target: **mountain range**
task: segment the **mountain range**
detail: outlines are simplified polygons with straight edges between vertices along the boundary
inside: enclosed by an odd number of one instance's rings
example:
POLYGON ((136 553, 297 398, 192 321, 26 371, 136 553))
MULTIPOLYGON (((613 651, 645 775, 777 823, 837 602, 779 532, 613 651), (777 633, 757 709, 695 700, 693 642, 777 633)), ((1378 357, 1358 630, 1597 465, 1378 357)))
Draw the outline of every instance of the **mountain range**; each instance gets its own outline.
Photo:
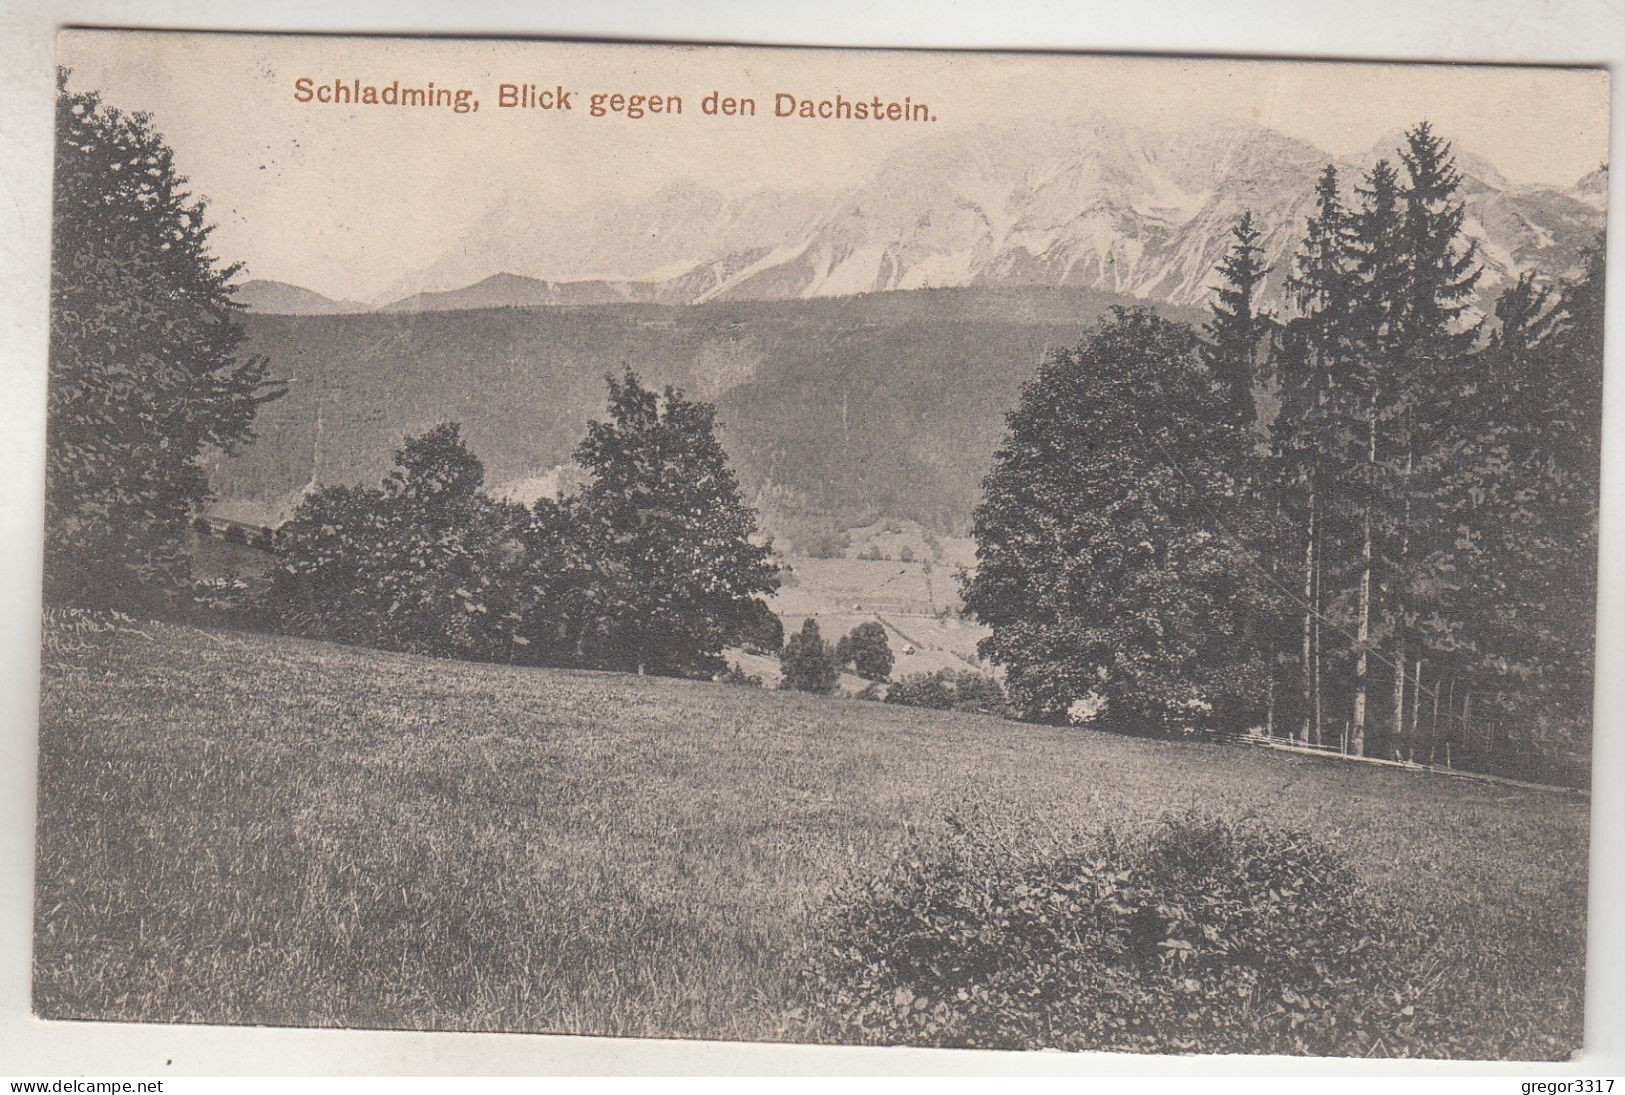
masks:
MULTIPOLYGON (((589 206, 561 209, 527 193, 508 195, 488 210, 457 244, 424 268, 406 273, 371 302, 388 312, 627 303, 694 304, 717 300, 790 300, 926 288, 989 286, 1070 287, 1190 306, 1204 303, 1230 227, 1244 209, 1254 213, 1273 272, 1263 296, 1277 303, 1291 254, 1311 209, 1314 180, 1327 163, 1336 165, 1347 193, 1379 157, 1396 161, 1402 135, 1395 131, 1362 156, 1339 157, 1261 126, 1228 122, 1164 133, 1095 117, 1048 127, 984 127, 916 141, 885 157, 867 178, 843 191, 758 192, 734 198, 688 180, 673 180, 646 197, 601 199, 589 206)), ((1458 148, 1468 237, 1479 242, 1484 290, 1492 293, 1526 269, 1568 273, 1605 218, 1606 169, 1599 169, 1567 188, 1511 185, 1484 157, 1458 148)), ((242 294, 252 310, 290 314, 367 310, 363 305, 324 299, 294 287, 250 294, 242 294)))
MULTIPOLYGON (((632 368, 649 384, 674 384, 717 405, 724 444, 743 485, 770 530, 791 546, 886 516, 962 532, 1013 400, 1049 347, 1075 344, 1086 326, 1112 306, 1149 302, 1169 317, 1199 323, 1229 229, 1243 210, 1253 210, 1272 267, 1264 297, 1276 302, 1327 153, 1259 126, 1213 126, 1169 136, 1098 119, 1042 133, 1015 129, 925 140, 894 152, 868 178, 841 192, 762 193, 734 199, 688 181, 673 181, 648 197, 559 210, 525 196, 503 199, 451 250, 368 303, 331 299, 288 283, 244 283, 250 350, 266 355, 289 392, 259 411, 255 443, 210 463, 217 515, 275 525, 315 486, 377 481, 404 437, 448 419, 461 422, 494 491, 522 500, 553 493, 575 473, 570 458, 590 419, 603 413, 604 375, 632 368)), ((1567 188, 1514 186, 1470 150, 1457 150, 1468 234, 1480 244, 1480 309, 1520 270, 1565 274, 1604 223, 1607 179, 1602 168, 1567 188)), ((1337 161, 1346 192, 1379 156, 1394 156, 1397 133, 1366 154, 1337 161)))
POLYGON ((237 285, 235 291, 236 300, 250 311, 270 314, 307 315, 347 314, 368 310, 366 305, 351 300, 335 300, 309 289, 279 281, 263 279, 252 279, 237 285))

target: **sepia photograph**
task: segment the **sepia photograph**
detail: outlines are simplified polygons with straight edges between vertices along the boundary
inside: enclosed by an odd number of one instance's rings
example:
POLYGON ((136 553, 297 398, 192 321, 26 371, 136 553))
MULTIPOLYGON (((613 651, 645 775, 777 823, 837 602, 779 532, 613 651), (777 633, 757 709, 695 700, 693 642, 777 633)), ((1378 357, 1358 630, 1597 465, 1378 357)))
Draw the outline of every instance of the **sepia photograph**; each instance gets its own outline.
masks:
POLYGON ((1611 86, 1600 67, 1322 61, 66 28, 56 39, 31 1009, 40 1020, 577 1035, 820 1045, 1555 1062, 1584 1052, 1611 86))

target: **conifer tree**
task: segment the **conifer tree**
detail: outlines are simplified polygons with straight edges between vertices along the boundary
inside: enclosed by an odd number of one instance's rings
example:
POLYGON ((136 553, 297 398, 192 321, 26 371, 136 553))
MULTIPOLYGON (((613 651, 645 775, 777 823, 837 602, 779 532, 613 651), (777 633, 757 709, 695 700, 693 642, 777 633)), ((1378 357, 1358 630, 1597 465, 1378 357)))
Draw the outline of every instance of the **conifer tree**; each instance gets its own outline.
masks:
MULTIPOLYGON (((1263 455, 1262 428, 1253 392, 1267 387, 1269 353, 1276 331, 1275 319, 1257 301, 1270 268, 1263 261, 1262 235, 1250 210, 1243 213, 1231 230, 1231 246, 1214 268, 1219 280, 1212 288, 1210 319, 1204 326, 1202 354, 1216 406, 1239 442, 1231 454, 1237 497, 1227 501, 1230 534, 1258 558, 1253 565, 1265 568, 1271 580, 1279 578, 1278 556, 1290 529, 1267 480, 1272 472, 1263 455)), ((1268 667, 1264 719, 1273 732, 1277 705, 1279 649, 1284 645, 1291 614, 1270 597, 1255 597, 1241 608, 1240 638, 1245 646, 1260 648, 1268 667)))
POLYGON ((258 406, 282 392, 268 380, 266 359, 244 352, 244 328, 229 285, 240 267, 220 261, 210 250, 206 207, 187 192, 171 151, 147 114, 123 114, 92 92, 69 91, 67 70, 59 70, 56 108, 46 480, 46 596, 50 600, 157 607, 167 603, 188 576, 183 533, 209 495, 202 457, 210 450, 229 451, 249 440, 258 406))
MULTIPOLYGON (((1580 277, 1555 289, 1526 274, 1497 300, 1494 325, 1485 348, 1462 361, 1467 387, 1451 407, 1448 461, 1443 462, 1434 487, 1442 531, 1427 562, 1457 596, 1449 611, 1428 620, 1424 634, 1441 675, 1500 699, 1498 714, 1522 726, 1529 745, 1544 738, 1583 751, 1590 725, 1596 590, 1598 437, 1600 433, 1602 249, 1600 243, 1586 253, 1580 277)), ((1478 763, 1511 763, 1513 757, 1479 758, 1478 763)))
POLYGON ((1397 173, 1389 161, 1380 159, 1357 189, 1360 203, 1351 220, 1350 246, 1355 280, 1347 330, 1353 362, 1346 394, 1356 405, 1348 416, 1357 421, 1364 453, 1355 463, 1347 501, 1358 515, 1359 540, 1357 605, 1355 610, 1354 675, 1348 748, 1355 754, 1365 754, 1368 728, 1372 651, 1379 637, 1374 633, 1380 536, 1384 530, 1381 427, 1392 415, 1398 393, 1395 365, 1399 342, 1399 322, 1408 285, 1403 219, 1397 173))
POLYGON ((1323 575, 1327 553, 1327 489, 1336 450, 1336 425, 1331 415, 1334 383, 1347 367, 1347 337, 1352 297, 1349 214, 1340 196, 1337 169, 1328 163, 1317 180, 1314 215, 1310 217, 1287 283, 1287 296, 1299 314, 1287 322, 1275 347, 1280 406, 1272 428, 1272 452, 1280 467, 1277 479, 1301 528, 1301 627, 1298 654, 1301 679, 1301 709, 1297 735, 1300 742, 1322 742, 1323 575))
POLYGON ((835 690, 839 674, 835 653, 823 638, 815 619, 808 617, 799 632, 790 638, 781 654, 782 679, 781 687, 790 690, 827 694, 835 690))
POLYGON ((1592 685, 1595 669, 1600 483, 1600 441, 1602 434, 1603 344, 1607 238, 1601 233, 1584 254, 1579 275, 1563 286, 1560 298, 1561 319, 1550 341, 1552 368, 1545 372, 1544 401, 1536 402, 1529 428, 1541 439, 1546 486, 1537 496, 1547 503, 1545 521, 1560 552, 1541 572, 1545 580, 1537 596, 1545 611, 1542 625, 1551 635, 1540 670, 1553 678, 1558 720, 1581 736, 1581 747, 1589 745, 1592 716, 1592 685))
POLYGON ((1477 325, 1461 322, 1483 270, 1477 264, 1477 243, 1462 235, 1466 212, 1459 194, 1461 178, 1454 164, 1450 144, 1434 134, 1425 120, 1406 133, 1406 147, 1399 152, 1408 176, 1403 191, 1404 206, 1403 233, 1407 282, 1400 301, 1396 337, 1406 354, 1413 358, 1404 380, 1426 380, 1425 390, 1450 392, 1449 375, 1423 374, 1424 368, 1440 369, 1459 362, 1472 348, 1478 336, 1477 325))
POLYGON ((1404 287, 1391 334, 1387 466, 1383 478, 1390 492, 1389 601, 1390 660, 1394 684, 1389 733, 1395 749, 1414 750, 1406 719, 1407 681, 1419 670, 1410 639, 1421 618, 1432 620, 1436 631, 1448 618, 1442 586, 1429 563, 1440 525, 1431 509, 1432 485, 1453 457, 1448 438, 1459 432, 1456 404, 1467 392, 1465 362, 1478 336, 1478 325, 1464 322, 1464 312, 1480 274, 1475 243, 1462 236, 1466 208, 1458 196, 1460 181, 1447 143, 1437 137, 1425 121, 1408 130, 1401 156, 1407 176, 1403 190, 1404 287))
POLYGON ((1211 318, 1204 327, 1205 339, 1203 352, 1221 404, 1227 407, 1234 425, 1251 429, 1256 417, 1253 388, 1260 375, 1259 359, 1270 325, 1269 316, 1258 309, 1256 297, 1270 268, 1264 264, 1260 233, 1256 227, 1251 210, 1245 211, 1231 229, 1232 245, 1216 267, 1221 282, 1214 288, 1210 304, 1211 318))

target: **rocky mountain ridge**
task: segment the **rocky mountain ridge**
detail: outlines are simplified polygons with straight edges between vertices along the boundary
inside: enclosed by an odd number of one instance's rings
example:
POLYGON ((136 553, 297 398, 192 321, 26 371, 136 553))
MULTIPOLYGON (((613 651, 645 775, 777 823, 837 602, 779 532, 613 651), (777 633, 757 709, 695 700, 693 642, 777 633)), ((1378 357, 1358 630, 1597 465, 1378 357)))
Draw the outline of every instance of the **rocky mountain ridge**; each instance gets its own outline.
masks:
MULTIPOLYGON (((1083 288, 1173 304, 1201 305, 1234 220, 1252 209, 1274 271, 1264 295, 1275 301, 1310 206, 1314 180, 1327 163, 1338 165, 1347 193, 1380 156, 1397 161, 1398 131, 1361 156, 1341 158, 1261 126, 1225 123, 1163 134, 1099 118, 1040 130, 979 128, 904 146, 882 161, 866 180, 841 193, 763 192, 735 199, 689 181, 674 180, 642 200, 616 199, 580 209, 549 208, 532 199, 512 196, 496 204, 464 239, 430 266, 402 277, 377 302, 386 311, 443 310, 475 307, 809 299, 898 290, 992 285, 1083 288)), ((1515 186, 1472 150, 1456 150, 1468 215, 1464 232, 1479 243, 1489 293, 1531 268, 1556 276, 1568 272, 1603 223, 1607 172, 1600 168, 1571 187, 1515 186)))

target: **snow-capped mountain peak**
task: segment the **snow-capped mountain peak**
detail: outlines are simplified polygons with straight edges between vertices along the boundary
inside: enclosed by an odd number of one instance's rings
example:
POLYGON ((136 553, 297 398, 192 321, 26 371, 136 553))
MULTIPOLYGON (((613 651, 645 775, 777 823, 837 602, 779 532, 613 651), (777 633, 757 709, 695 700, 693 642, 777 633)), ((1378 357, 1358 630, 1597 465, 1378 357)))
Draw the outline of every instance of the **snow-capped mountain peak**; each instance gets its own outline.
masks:
MULTIPOLYGON (((390 299, 418 292, 417 307, 459 306, 436 297, 504 270, 550 284, 547 300, 569 299, 572 282, 621 299, 689 303, 724 298, 788 299, 993 283, 1085 287, 1189 305, 1205 300, 1231 227, 1244 210, 1252 210, 1274 271, 1267 293, 1276 296, 1311 207, 1314 180, 1326 162, 1337 163, 1347 189, 1381 156, 1399 165, 1400 132, 1386 137, 1365 155, 1339 160, 1302 141, 1253 124, 1205 123, 1162 133, 1098 116, 1044 125, 976 128, 918 139, 882 159, 862 182, 838 193, 764 191, 732 198, 690 180, 670 180, 648 196, 568 210, 543 208, 533 199, 513 196, 493 206, 459 246, 394 286, 390 299)), ((1468 208, 1466 231, 1478 240, 1486 268, 1482 286, 1492 288, 1530 267, 1563 274, 1600 227, 1604 183, 1590 176, 1573 190, 1511 186, 1486 159, 1459 147, 1454 150, 1468 208)))

